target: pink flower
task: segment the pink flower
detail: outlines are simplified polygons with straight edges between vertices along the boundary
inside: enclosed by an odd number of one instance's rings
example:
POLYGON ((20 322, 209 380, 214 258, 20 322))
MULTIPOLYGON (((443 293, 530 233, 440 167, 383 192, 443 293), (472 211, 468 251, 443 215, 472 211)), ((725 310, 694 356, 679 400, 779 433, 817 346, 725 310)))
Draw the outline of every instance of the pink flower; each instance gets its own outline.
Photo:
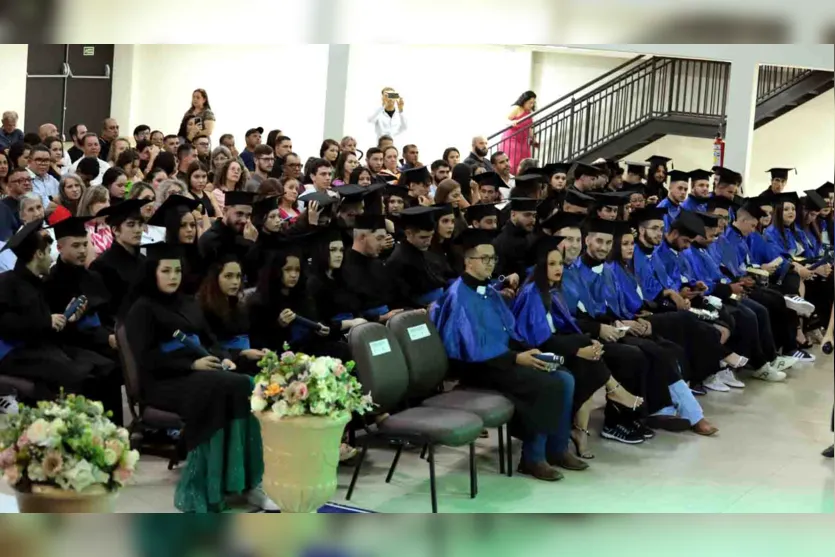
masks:
POLYGON ((287 352, 282 353, 281 358, 280 358, 282 362, 285 362, 292 361, 295 357, 294 353, 289 351, 285 351, 287 352))
POLYGON ((24 432, 20 437, 17 442, 17 446, 21 448, 25 447, 25 446, 29 445, 30 442, 28 437, 26 433, 24 432))
POLYGON ((333 372, 336 377, 340 377, 347 371, 346 367, 342 364, 340 362, 335 368, 333 372))
POLYGON ((4 469, 4 478, 10 486, 14 486, 20 481, 21 477, 21 469, 17 466, 12 466, 4 469))
POLYGON ((124 485, 133 476, 133 472, 123 467, 119 467, 113 472, 115 481, 120 484, 124 485))
POLYGON ((306 384, 298 381, 295 381, 288 386, 286 390, 286 398, 290 404, 300 401, 306 400, 308 398, 309 394, 308 388, 306 384))
POLYGON ((10 447, 0 452, 0 469, 3 469, 12 465, 16 462, 16 454, 12 447, 10 447))

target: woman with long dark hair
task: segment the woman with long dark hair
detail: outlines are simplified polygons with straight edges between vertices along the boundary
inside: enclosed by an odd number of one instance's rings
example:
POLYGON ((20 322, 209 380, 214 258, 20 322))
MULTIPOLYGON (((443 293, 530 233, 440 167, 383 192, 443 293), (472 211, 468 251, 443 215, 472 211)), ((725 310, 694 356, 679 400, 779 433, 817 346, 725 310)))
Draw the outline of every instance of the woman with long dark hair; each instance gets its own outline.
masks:
POLYGON ((165 242, 180 249, 182 265, 182 283, 179 291, 187 295, 193 295, 198 291, 205 273, 205 264, 198 250, 197 239, 199 235, 199 221, 196 213, 199 206, 198 201, 177 194, 168 197, 156 211, 154 215, 148 222, 149 226, 162 227, 165 231, 165 242))
POLYGON ((427 263, 436 275, 441 277, 448 283, 458 278, 463 271, 464 267, 463 255, 458 248, 453 245, 457 221, 455 216, 454 209, 451 205, 437 206, 435 232, 432 239, 430 247, 426 254, 427 263))
POLYGON ((202 162, 195 160, 189 166, 186 173, 187 186, 189 192, 199 204, 201 212, 209 216, 209 218, 214 218, 219 216, 215 198, 209 194, 206 190, 208 183, 208 169, 202 162))
POLYGON ((531 116, 536 109, 536 94, 532 91, 525 91, 513 104, 513 108, 506 118, 512 127, 503 133, 499 149, 508 155, 511 174, 517 174, 519 163, 523 160, 531 157, 531 147, 538 147, 532 128, 533 122, 531 116))
POLYGON ((320 147, 320 158, 325 159, 333 165, 337 159, 340 153, 340 144, 336 140, 330 139, 325 139, 320 147))
POLYGON ((452 167, 451 175, 451 179, 457 182, 461 189, 461 193, 466 201, 470 204, 476 203, 478 200, 477 196, 475 200, 473 196, 473 191, 478 191, 478 187, 473 188, 473 171, 467 164, 459 163, 452 167))
POLYGON ((143 402, 179 415, 186 424, 183 432, 188 458, 175 494, 175 507, 184 512, 219 512, 225 509, 225 495, 246 493, 248 502, 265 510, 278 510, 260 488, 263 471, 263 458, 259 423, 252 414, 249 401, 252 389, 250 377, 234 371, 236 367, 210 330, 196 299, 181 294, 182 264, 178 247, 162 243, 146 246, 147 257, 138 282, 132 292, 133 301, 125 321, 126 335, 142 376, 143 402), (201 356, 173 337, 178 331, 213 355, 201 356))
POLYGON ((374 181, 374 178, 370 170, 366 167, 358 166, 351 172, 348 183, 366 187, 371 185, 374 181))
POLYGON ((293 225, 300 215, 301 211, 298 200, 299 195, 300 184, 297 179, 285 176, 278 180, 280 186, 279 197, 279 213, 282 220, 293 225))
POLYGON ((102 186, 108 189, 111 205, 116 205, 124 201, 126 197, 127 177, 122 169, 113 167, 109 169, 103 174, 102 181, 102 186))
POLYGON ((334 179, 332 183, 333 186, 340 186, 355 183, 351 181, 351 176, 358 167, 359 166, 359 162, 355 154, 349 151, 342 151, 339 154, 334 165, 334 179))
POLYGON ((457 148, 453 147, 449 147, 444 150, 442 158, 451 168, 455 168, 456 165, 460 163, 460 152, 457 148))
POLYGON ((211 137, 214 127, 216 119, 214 114, 211 108, 207 93, 204 89, 195 89, 192 95, 192 100, 190 108, 184 115, 184 119, 191 117, 196 118, 195 124, 199 124, 200 134, 211 137))
POLYGON ((276 196, 269 196, 253 204, 252 223, 258 231, 258 236, 242 264, 247 277, 257 277, 269 261, 271 254, 283 248, 286 243, 286 239, 282 232, 282 219, 280 215, 280 198, 276 196))
POLYGON ((663 156, 653 156, 648 159, 649 167, 647 174, 645 191, 648 205, 656 205, 661 201, 667 198, 668 194, 666 184, 669 167, 670 158, 663 156))

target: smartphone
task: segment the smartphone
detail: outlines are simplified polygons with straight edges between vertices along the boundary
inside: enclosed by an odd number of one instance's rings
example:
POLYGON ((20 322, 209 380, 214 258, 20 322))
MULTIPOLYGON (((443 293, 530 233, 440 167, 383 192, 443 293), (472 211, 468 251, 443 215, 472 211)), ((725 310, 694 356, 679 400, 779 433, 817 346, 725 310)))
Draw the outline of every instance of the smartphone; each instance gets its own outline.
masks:
POLYGON ((630 327, 626 326, 622 326, 620 327, 616 327, 616 330, 623 332, 628 332, 630 329, 630 327))
POLYGON ((390 99, 399 99, 400 97, 399 93, 393 92, 391 92, 387 94, 387 97, 390 99))

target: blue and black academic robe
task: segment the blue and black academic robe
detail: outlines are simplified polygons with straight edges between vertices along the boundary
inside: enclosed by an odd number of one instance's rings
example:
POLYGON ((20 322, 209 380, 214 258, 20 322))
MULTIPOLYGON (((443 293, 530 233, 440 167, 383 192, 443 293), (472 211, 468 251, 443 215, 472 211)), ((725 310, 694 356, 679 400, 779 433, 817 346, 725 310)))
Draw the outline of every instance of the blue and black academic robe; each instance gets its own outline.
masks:
POLYGON ((746 276, 747 267, 752 264, 750 249, 745 238, 739 230, 734 225, 729 225, 725 230, 721 236, 719 236, 711 246, 709 250, 715 261, 719 263, 721 269, 733 279, 738 279, 746 276))
POLYGON ((731 282, 729 278, 722 273, 718 263, 714 259, 707 247, 700 246, 693 244, 681 254, 687 262, 685 269, 689 281, 695 282, 698 281, 704 282, 708 288, 706 293, 712 295, 716 296, 723 300, 728 300, 732 293, 729 286, 731 282))
POLYGON ((692 287, 694 283, 689 280, 685 268, 687 263, 682 257, 680 252, 672 248, 665 238, 661 243, 654 251, 652 259, 652 264, 658 277, 666 277, 666 281, 662 283, 665 289, 670 289, 678 292, 683 287, 689 286, 692 287))
POLYGON ((515 361, 517 353, 529 349, 517 332, 515 318, 499 293, 487 283, 465 274, 454 282, 430 309, 430 317, 440 335, 452 365, 464 383, 473 387, 496 390, 514 402, 515 414, 512 429, 517 437, 527 440, 536 435, 557 433, 564 400, 564 383, 546 373, 517 365, 515 361))
POLYGON ((803 253, 805 257, 810 260, 816 260, 823 256, 824 250, 822 240, 815 234, 813 230, 801 228, 797 230, 797 236, 803 246, 803 253))
POLYGON ((749 248, 750 263, 762 266, 771 262, 778 258, 783 259, 778 268, 774 274, 778 279, 784 277, 791 269, 791 262, 789 258, 782 256, 778 248, 767 240, 760 232, 755 231, 744 238, 749 248))
POLYGON ((783 227, 781 231, 773 224, 766 228, 764 236, 769 243, 775 247, 784 258, 789 259, 795 257, 804 257, 808 256, 804 252, 802 239, 800 238, 801 232, 794 226, 783 227))
POLYGON ((639 243, 636 243, 633 259, 634 261, 634 272, 646 300, 655 301, 661 297, 669 280, 662 266, 655 265, 653 261, 654 255, 653 251, 648 253, 639 243))
POLYGON ((665 230, 669 230, 673 222, 677 219, 680 214, 682 209, 681 205, 677 205, 671 201, 669 197, 662 200, 657 207, 660 209, 664 209, 668 212, 663 216, 665 230))
POLYGON ((688 211, 693 212, 705 212, 707 209, 709 197, 704 199, 690 194, 687 198, 682 204, 682 208, 688 211))

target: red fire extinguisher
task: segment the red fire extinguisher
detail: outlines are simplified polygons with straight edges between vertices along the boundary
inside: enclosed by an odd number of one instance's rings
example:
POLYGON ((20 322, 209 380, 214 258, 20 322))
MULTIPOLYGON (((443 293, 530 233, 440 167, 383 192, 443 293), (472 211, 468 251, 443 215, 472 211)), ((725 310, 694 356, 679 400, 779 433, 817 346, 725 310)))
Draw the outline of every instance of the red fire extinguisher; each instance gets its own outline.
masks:
POLYGON ((722 134, 717 132, 715 140, 713 144, 713 166, 724 166, 725 142, 722 138, 722 134))

